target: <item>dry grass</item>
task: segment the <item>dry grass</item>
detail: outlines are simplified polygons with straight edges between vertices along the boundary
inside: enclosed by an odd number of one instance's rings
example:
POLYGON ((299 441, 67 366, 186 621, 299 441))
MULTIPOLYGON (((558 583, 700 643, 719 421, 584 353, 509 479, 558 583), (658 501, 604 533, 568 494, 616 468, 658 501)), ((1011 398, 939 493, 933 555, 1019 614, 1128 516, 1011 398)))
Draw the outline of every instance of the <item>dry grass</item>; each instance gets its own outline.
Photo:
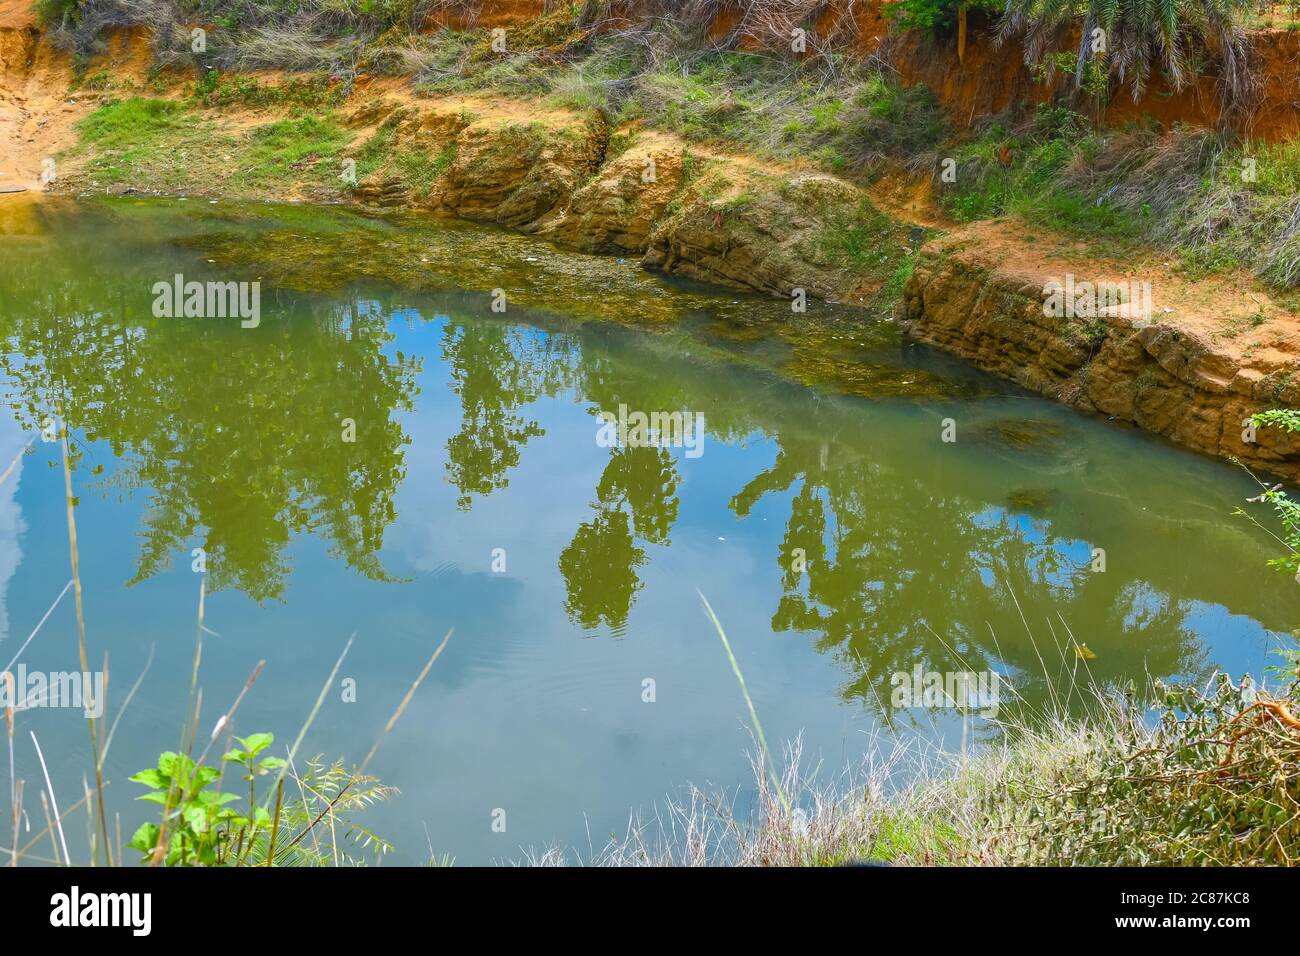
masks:
POLYGON ((1057 806, 1073 786, 1094 783, 1100 767, 1130 746, 1145 746, 1150 737, 1130 701, 1115 694, 1076 687, 1082 675, 1069 671, 1069 696, 1053 695, 1049 711, 1032 706, 1008 682, 1010 719, 988 724, 995 741, 972 752, 966 748, 970 728, 963 717, 963 748, 957 753, 943 751, 919 738, 886 737, 878 731, 863 761, 826 776, 820 764, 805 770, 801 738, 786 746, 779 768, 773 762, 758 715, 724 629, 701 594, 705 612, 716 629, 749 713, 755 749, 751 762, 754 783, 744 804, 741 794, 687 787, 683 797, 666 801, 649 820, 632 816, 622 837, 612 839, 586 860, 559 846, 526 853, 525 864, 550 867, 575 862, 596 866, 831 866, 866 864, 915 865, 999 865, 1070 862, 1060 857, 1044 856, 1037 840, 1041 819, 1060 822, 1057 806), (1086 693, 1090 702, 1078 716, 1067 715, 1074 695, 1086 693))
POLYGON ((1065 767, 1081 760, 1096 762, 1104 749, 1118 741, 1082 721, 1053 721, 1037 731, 1021 727, 1013 737, 973 754, 944 753, 919 743, 881 740, 859 764, 831 774, 805 767, 800 739, 786 747, 777 790, 760 756, 753 759, 754 784, 743 793, 687 788, 682 796, 665 801, 649 818, 631 818, 623 834, 584 858, 573 851, 555 847, 527 853, 522 862, 529 866, 581 865, 604 866, 836 866, 872 863, 911 866, 951 865, 960 866, 1011 865, 1037 861, 1030 830, 1024 829, 1022 808, 1043 795, 1065 767), (782 791, 790 797, 789 809, 779 797, 782 791))
POLYGON ((1034 706, 1004 681, 1011 698, 988 727, 994 739, 970 752, 964 717, 961 752, 951 754, 919 741, 876 736, 862 763, 826 778, 819 765, 805 772, 800 739, 787 746, 779 773, 773 766, 762 728, 724 630, 706 603, 749 710, 756 748, 748 796, 690 788, 645 819, 632 815, 624 834, 583 858, 558 846, 525 855, 527 865, 661 866, 1024 865, 1289 865, 1300 862, 1300 719, 1292 716, 1300 687, 1299 654, 1292 656, 1284 694, 1267 693, 1247 678, 1235 684, 1223 673, 1212 674, 1204 688, 1150 684, 1145 695, 1096 687, 1085 666, 1067 671, 1068 693, 1054 690, 1047 705, 1034 706))
POLYGON ((1062 184, 1096 202, 1141 218, 1149 238, 1182 254, 1185 267, 1194 273, 1232 267, 1248 268, 1278 287, 1293 288, 1300 283, 1300 152, 1292 143, 1273 146, 1244 143, 1229 135, 1203 130, 1181 129, 1163 135, 1149 129, 1110 134, 1098 149, 1077 153, 1062 177, 1062 184))

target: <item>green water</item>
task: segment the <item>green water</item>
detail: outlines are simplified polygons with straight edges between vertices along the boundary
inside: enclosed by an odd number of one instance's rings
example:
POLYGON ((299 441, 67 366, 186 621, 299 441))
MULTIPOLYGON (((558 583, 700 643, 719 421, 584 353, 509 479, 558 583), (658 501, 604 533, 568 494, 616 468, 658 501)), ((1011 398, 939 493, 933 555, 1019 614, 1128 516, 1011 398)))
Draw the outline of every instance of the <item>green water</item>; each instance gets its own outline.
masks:
MULTIPOLYGON (((237 730, 294 737, 349 635, 357 637, 339 675, 355 682, 355 701, 329 693, 303 752, 362 758, 443 633, 456 634, 370 768, 402 793, 366 817, 408 863, 446 852, 467 863, 518 857, 520 846, 595 844, 686 782, 732 788, 748 785, 746 711, 721 646, 701 608, 702 591, 727 629, 770 741, 803 737, 805 753, 836 768, 892 735, 958 745, 964 721, 954 708, 894 706, 893 674, 995 670, 1010 684, 1003 706, 1078 705, 1077 682, 1205 676, 1214 666, 1261 673, 1290 642, 1298 611, 1296 583, 1267 569, 1269 538, 1233 512, 1255 488, 1246 474, 1114 424, 1080 417, 901 339, 886 317, 821 305, 794 316, 787 304, 669 283, 621 260, 563 254, 534 239, 454 223, 369 220, 335 209, 127 200, 106 204, 0 204, 0 385, 11 412, 0 423, 0 468, 31 444, 0 487, 0 667, 12 657, 71 576, 59 444, 42 441, 41 423, 60 417, 70 429, 90 659, 110 658, 111 715, 152 654, 152 663, 116 732, 106 768, 110 809, 128 835, 147 814, 127 776, 178 743, 192 665, 200 575, 191 568, 196 547, 207 556, 202 733, 236 696, 257 660, 267 666, 237 714, 237 730), (261 320, 154 318, 152 285, 180 273, 190 280, 261 281, 261 320), (699 456, 681 447, 601 446, 599 411, 702 413, 706 426, 699 456), (492 831, 494 810, 506 811, 506 833, 492 831)), ((21 713, 19 739, 38 734, 60 799, 79 795, 90 744, 80 712, 45 708, 21 713)), ((65 598, 21 658, 31 670, 79 670, 72 597, 65 598)), ((41 770, 24 745, 17 766, 34 795, 41 770)))

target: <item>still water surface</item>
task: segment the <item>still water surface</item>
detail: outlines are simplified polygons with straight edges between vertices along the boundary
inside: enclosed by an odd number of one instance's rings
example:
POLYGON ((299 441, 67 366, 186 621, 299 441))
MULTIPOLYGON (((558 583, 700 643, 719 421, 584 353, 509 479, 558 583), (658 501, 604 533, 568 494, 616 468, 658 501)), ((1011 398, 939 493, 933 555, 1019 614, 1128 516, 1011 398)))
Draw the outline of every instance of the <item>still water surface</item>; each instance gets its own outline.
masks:
MULTIPOLYGON (((1083 418, 902 340, 886 318, 822 305, 795 317, 786 305, 666 282, 620 260, 558 253, 540 241, 456 223, 371 220, 337 210, 126 199, 109 203, 0 204, 1 468, 32 443, 0 488, 0 667, 11 658, 70 577, 59 445, 41 441, 40 424, 62 410, 76 449, 77 518, 91 660, 110 654, 112 713, 153 652, 152 666, 116 733, 108 762, 109 806, 128 835, 147 814, 127 776, 176 744, 189 686, 199 585, 192 549, 208 553, 203 726, 206 731, 261 658, 268 666, 238 714, 238 730, 293 739, 349 634, 357 639, 341 673, 356 682, 355 703, 332 692, 306 742, 308 752, 360 759, 447 628, 456 635, 371 767, 402 794, 367 818, 406 863, 445 853, 467 863, 518 857, 520 846, 595 844, 686 782, 732 788, 748 783, 746 712, 697 592, 704 592, 726 627, 771 741, 804 735, 805 750, 836 768, 886 734, 957 744, 962 722, 952 712, 893 708, 890 676, 901 671, 998 671, 1031 706, 1045 706, 1083 672, 1102 682, 1205 676, 1214 667, 1261 673, 1290 642, 1298 608, 1295 583, 1266 569, 1268 538, 1233 512, 1255 488, 1246 474, 1104 421, 1083 418), (261 280, 261 321, 154 318, 152 286, 179 273, 192 280, 261 280), (682 448, 601 447, 598 411, 699 412, 707 425, 701 455, 682 448), (506 809, 507 833, 491 832, 493 809, 506 809), (505 290, 506 313, 491 311, 495 289, 505 290), (955 422, 956 442, 942 441, 944 419, 955 422)), ((79 713, 42 710, 19 721, 40 738, 61 800, 79 796, 90 747, 79 713)), ((31 670, 76 670, 76 620, 69 597, 21 658, 31 670)), ((19 747, 19 777, 40 779, 30 747, 19 747)))

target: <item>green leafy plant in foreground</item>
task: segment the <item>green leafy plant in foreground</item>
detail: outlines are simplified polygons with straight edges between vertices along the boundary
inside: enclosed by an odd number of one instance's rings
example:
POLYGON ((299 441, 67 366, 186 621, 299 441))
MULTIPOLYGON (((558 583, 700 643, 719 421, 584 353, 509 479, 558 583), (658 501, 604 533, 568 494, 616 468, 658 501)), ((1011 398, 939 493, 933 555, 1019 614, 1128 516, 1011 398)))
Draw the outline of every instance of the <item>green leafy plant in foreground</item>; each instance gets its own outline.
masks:
POLYGON ((290 777, 299 795, 285 800, 281 789, 276 790, 274 813, 267 802, 258 804, 256 780, 287 769, 286 759, 263 754, 275 739, 269 732, 234 738, 238 746, 224 754, 223 761, 242 770, 242 778, 248 785, 247 812, 232 807, 241 797, 214 787, 223 778, 221 769, 198 765, 189 757, 169 751, 161 755, 156 765, 129 778, 151 789, 138 799, 163 805, 163 826, 149 821, 138 828, 129 845, 142 854, 141 863, 151 863, 161 837, 167 841, 163 862, 169 866, 276 865, 321 865, 356 862, 338 848, 338 834, 381 857, 392 845, 341 815, 364 808, 396 792, 373 778, 349 770, 339 761, 327 765, 318 757, 308 761, 303 773, 290 777), (313 829, 324 820, 330 834, 327 842, 317 837, 313 829))
MULTIPOLYGON (((248 817, 227 806, 239 799, 237 795, 207 788, 222 777, 221 769, 198 765, 188 756, 169 751, 160 756, 156 767, 144 770, 128 778, 151 788, 151 792, 137 799, 162 804, 170 835, 164 860, 168 866, 177 864, 216 865, 225 862, 231 838, 237 836, 238 843, 255 840, 259 832, 273 825, 269 811, 256 803, 256 779, 286 766, 286 760, 275 756, 258 757, 275 740, 271 733, 257 733, 245 738, 235 738, 240 747, 226 753, 222 760, 241 766, 249 786, 248 817)), ((143 863, 152 858, 161 835, 159 825, 147 822, 136 831, 129 845, 144 854, 143 863)))
MULTIPOLYGON (((163 862, 167 865, 219 865, 223 860, 226 843, 232 832, 269 823, 269 816, 264 809, 259 815, 254 807, 250 810, 254 815, 253 822, 227 805, 240 799, 237 795, 207 788, 221 777, 221 770, 215 767, 200 766, 187 756, 169 751, 160 756, 156 766, 134 774, 129 779, 150 788, 150 792, 138 798, 164 806, 164 823, 169 833, 163 862)), ((150 861, 162 836, 160 826, 149 821, 137 829, 129 845, 143 854, 142 864, 150 861)))
POLYGON ((224 755, 223 760, 237 764, 244 768, 244 779, 249 785, 249 807, 256 823, 262 825, 256 815, 255 784, 257 778, 285 767, 288 763, 282 758, 271 756, 258 759, 259 754, 274 741, 273 735, 269 733, 257 733, 245 738, 235 738, 242 748, 229 751, 224 755))
MULTIPOLYGON (((286 797, 279 809, 280 839, 275 843, 274 864, 278 866, 323 866, 358 865, 367 861, 351 851, 364 850, 375 863, 392 849, 392 844, 357 822, 351 815, 397 794, 396 789, 381 783, 378 779, 346 766, 341 759, 329 764, 317 755, 292 776, 294 797, 286 797)), ((272 830, 262 826, 252 837, 242 857, 244 865, 265 866, 271 853, 272 830)))

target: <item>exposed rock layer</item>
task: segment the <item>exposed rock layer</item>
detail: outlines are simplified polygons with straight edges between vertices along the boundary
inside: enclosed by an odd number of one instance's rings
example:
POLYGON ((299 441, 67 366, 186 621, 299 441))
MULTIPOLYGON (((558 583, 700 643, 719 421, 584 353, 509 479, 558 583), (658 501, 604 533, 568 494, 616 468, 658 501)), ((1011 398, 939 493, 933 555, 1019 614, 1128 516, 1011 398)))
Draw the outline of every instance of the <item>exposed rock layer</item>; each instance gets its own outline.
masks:
POLYGON ((1044 289, 1051 276, 1029 274, 995 265, 978 249, 961 249, 950 243, 933 243, 923 249, 899 307, 899 318, 910 335, 1032 390, 1078 408, 1127 421, 1200 452, 1237 459, 1257 470, 1293 480, 1300 479, 1300 440, 1274 428, 1250 429, 1247 418, 1268 408, 1300 405, 1300 383, 1294 376, 1295 361, 1281 361, 1271 352, 1255 360, 1209 335, 1162 318, 1159 308, 1151 318, 1111 315, 1085 319, 1046 315, 1044 289))
MULTIPOLYGON (((700 150, 672 136, 640 127, 610 128, 567 111, 523 111, 490 101, 449 103, 410 100, 359 106, 348 120, 357 127, 393 126, 392 149, 416 148, 423 154, 448 156, 446 167, 427 190, 403 193, 390 168, 382 168, 360 183, 352 198, 380 208, 404 203, 446 215, 537 233, 565 246, 591 252, 639 257, 646 268, 729 287, 785 297, 802 290, 811 297, 860 301, 880 286, 879 275, 863 275, 851 260, 835 252, 835 230, 869 225, 888 232, 888 222, 860 187, 826 174, 780 168, 700 150)), ((878 273, 903 256, 901 240, 880 253, 878 273)))

